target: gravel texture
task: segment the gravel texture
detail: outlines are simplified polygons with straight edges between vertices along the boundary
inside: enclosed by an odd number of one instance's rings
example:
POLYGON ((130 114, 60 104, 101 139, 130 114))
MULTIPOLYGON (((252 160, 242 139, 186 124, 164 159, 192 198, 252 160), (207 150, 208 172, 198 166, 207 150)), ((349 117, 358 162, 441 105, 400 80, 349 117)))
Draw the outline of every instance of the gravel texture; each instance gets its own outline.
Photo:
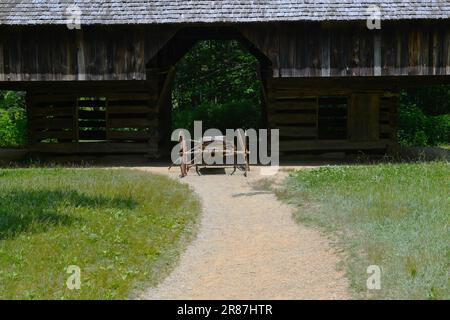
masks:
MULTIPOLYGON (((328 240, 316 230, 295 223, 292 218, 292 208, 278 201, 272 193, 256 191, 252 188, 252 182, 262 178, 255 169, 247 179, 240 173, 233 176, 223 174, 198 176, 192 172, 181 181, 189 184, 200 196, 203 204, 203 216, 197 237, 182 255, 178 266, 158 287, 148 289, 139 296, 143 299, 318 299, 349 299, 348 284, 344 275, 336 270, 338 258, 331 248, 328 240)), ((161 168, 139 168, 143 170, 168 174, 161 168)), ((169 175, 176 178, 175 171, 169 175)))

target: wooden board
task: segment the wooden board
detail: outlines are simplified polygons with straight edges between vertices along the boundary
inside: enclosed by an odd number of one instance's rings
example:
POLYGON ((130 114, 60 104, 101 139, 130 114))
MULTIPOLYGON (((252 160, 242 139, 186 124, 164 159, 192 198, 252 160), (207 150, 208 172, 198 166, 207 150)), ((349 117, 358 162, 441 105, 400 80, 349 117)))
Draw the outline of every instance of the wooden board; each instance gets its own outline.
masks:
POLYGON ((349 105, 348 118, 348 136, 350 141, 358 142, 359 141, 376 141, 380 139, 380 96, 376 94, 358 94, 360 93, 351 95, 351 100, 349 105))
POLYGON ((107 143, 60 143, 56 144, 48 143, 38 143, 31 149, 33 152, 63 154, 115 154, 120 153, 141 154, 145 154, 157 151, 157 145, 152 145, 148 143, 113 143, 109 142, 107 143))
POLYGON ((353 151, 362 150, 360 151, 369 150, 381 150, 386 149, 390 142, 387 140, 383 140, 368 142, 366 141, 362 142, 354 142, 346 140, 308 140, 302 141, 280 141, 280 152, 310 151, 353 151))
POLYGON ((131 154, 138 153, 153 156, 157 156, 159 140, 157 112, 155 111, 156 101, 153 96, 145 93, 131 92, 133 86, 128 86, 130 92, 121 94, 119 89, 110 95, 104 91, 97 95, 90 91, 90 95, 79 93, 79 95, 57 93, 54 100, 51 92, 41 93, 28 93, 27 98, 27 105, 30 112, 29 123, 30 137, 30 149, 38 153, 73 154, 131 154))

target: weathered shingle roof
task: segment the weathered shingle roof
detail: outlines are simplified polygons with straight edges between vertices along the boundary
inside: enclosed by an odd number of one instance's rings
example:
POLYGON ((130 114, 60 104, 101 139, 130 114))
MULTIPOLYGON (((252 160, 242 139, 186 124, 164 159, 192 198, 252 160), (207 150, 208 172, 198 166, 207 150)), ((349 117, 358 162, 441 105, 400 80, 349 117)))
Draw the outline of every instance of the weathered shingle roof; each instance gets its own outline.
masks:
POLYGON ((50 24, 66 24, 68 16, 66 11, 69 5, 76 4, 82 11, 81 24, 133 24, 219 22, 305 21, 350 20, 363 20, 368 18, 367 8, 373 5, 380 6, 383 20, 420 19, 450 19, 450 0, 217 0, 213 1, 209 0, 0 0, 0 24, 23 25, 50 24))

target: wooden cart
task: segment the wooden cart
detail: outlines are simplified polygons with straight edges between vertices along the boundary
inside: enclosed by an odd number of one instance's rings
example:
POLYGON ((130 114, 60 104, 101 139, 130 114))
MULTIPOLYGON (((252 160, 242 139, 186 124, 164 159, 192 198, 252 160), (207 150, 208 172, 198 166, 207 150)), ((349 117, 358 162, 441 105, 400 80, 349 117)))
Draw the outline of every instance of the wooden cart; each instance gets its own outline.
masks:
POLYGON ((233 168, 232 176, 238 170, 244 171, 245 178, 250 170, 249 161, 249 152, 245 135, 238 134, 236 141, 227 140, 227 136, 205 136, 200 141, 192 140, 188 140, 182 135, 180 135, 180 146, 179 157, 172 164, 169 168, 169 170, 174 166, 180 166, 181 172, 181 177, 186 176, 191 168, 195 168, 198 175, 201 175, 201 169, 206 168, 225 168, 229 167, 233 168), (217 159, 222 159, 216 164, 217 159))

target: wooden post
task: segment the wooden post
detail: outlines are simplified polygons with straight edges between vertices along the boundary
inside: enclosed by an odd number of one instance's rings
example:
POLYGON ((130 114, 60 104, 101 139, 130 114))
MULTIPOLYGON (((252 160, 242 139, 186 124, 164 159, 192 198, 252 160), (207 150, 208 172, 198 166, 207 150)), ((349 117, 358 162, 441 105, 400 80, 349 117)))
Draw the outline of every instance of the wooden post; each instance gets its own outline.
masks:
POLYGON ((74 97, 75 102, 74 100, 73 117, 73 132, 76 152, 79 152, 79 105, 78 98, 76 97, 74 97))
POLYGON ((166 75, 157 100, 158 123, 160 134, 160 145, 163 153, 169 152, 168 148, 169 146, 168 141, 170 140, 171 118, 171 111, 172 105, 171 100, 171 95, 173 82, 176 74, 176 70, 174 66, 171 66, 168 71, 166 75))
POLYGON ((381 33, 377 31, 374 35, 374 76, 380 76, 382 75, 382 71, 381 64, 382 64, 381 57, 381 33))
POLYGON ((329 77, 331 74, 331 63, 330 52, 331 48, 330 43, 331 43, 330 36, 330 32, 327 30, 323 30, 322 32, 321 47, 321 57, 322 61, 321 72, 322 77, 329 77))

